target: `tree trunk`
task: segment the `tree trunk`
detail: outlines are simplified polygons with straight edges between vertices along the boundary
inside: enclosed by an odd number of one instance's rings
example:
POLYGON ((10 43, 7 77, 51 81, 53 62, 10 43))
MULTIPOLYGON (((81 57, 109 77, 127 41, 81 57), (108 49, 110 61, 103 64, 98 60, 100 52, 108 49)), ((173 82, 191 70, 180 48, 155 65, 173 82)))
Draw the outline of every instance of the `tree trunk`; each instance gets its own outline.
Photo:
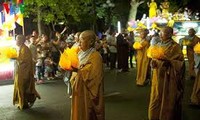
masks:
POLYGON ((136 20, 137 10, 137 9, 139 6, 140 5, 143 3, 144 3, 144 1, 132 0, 131 3, 131 7, 129 15, 129 21, 132 20, 136 20))
POLYGON ((42 34, 42 29, 41 16, 41 11, 39 7, 38 6, 37 13, 37 23, 39 36, 43 35, 42 34))
POLYGON ((92 3, 93 7, 93 16, 94 14, 93 18, 94 16, 93 21, 93 30, 96 34, 97 30, 97 24, 96 23, 97 19, 96 12, 96 0, 93 0, 93 5, 92 3))
POLYGON ((137 8, 137 7, 132 6, 129 14, 129 21, 132 20, 136 20, 137 8))

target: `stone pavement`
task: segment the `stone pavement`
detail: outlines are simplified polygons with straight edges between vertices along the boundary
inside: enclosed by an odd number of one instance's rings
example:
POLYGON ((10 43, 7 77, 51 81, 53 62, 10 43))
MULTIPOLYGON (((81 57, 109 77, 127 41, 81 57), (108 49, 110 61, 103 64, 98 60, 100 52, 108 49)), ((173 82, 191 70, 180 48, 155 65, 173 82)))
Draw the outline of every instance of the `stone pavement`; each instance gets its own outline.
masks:
MULTIPOLYGON (((106 120, 147 120, 148 105, 149 101, 150 90, 150 86, 148 85, 144 87, 137 87, 135 84, 135 75, 136 71, 134 67, 128 72, 120 72, 120 73, 115 70, 111 70, 105 69, 105 94, 106 120)), ((42 98, 41 100, 37 100, 32 108, 28 110, 20 111, 14 106, 12 104, 13 85, 12 84, 0 86, 0 120, 70 120, 70 101, 69 97, 66 93, 67 87, 62 80, 52 80, 50 81, 46 81, 44 84, 36 85, 36 87, 42 98)), ((188 105, 191 92, 194 81, 186 80, 185 85, 185 92, 183 104, 183 120, 200 120, 200 108, 193 108, 188 105)))

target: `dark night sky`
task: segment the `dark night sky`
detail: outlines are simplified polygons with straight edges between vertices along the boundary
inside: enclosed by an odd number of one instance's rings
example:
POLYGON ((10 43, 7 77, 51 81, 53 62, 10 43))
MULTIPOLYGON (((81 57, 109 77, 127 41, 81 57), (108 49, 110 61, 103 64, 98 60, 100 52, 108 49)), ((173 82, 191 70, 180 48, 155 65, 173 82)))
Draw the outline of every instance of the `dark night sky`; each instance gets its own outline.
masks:
POLYGON ((188 3, 188 7, 193 10, 193 11, 198 10, 200 11, 200 0, 192 0, 188 3))
MULTIPOLYGON (((199 10, 200 12, 200 0, 190 0, 190 1, 187 6, 194 11, 197 10, 199 10)), ((3 8, 2 3, 6 0, 0 0, 0 5, 1 3, 0 8, 0 12, 3 8)), ((123 0, 123 2, 128 2, 126 1, 128 0, 124 1, 126 0, 123 0)), ((177 0, 180 1, 181 4, 182 0, 181 0, 177 0)), ((119 1, 121 0, 116 0, 119 1)))

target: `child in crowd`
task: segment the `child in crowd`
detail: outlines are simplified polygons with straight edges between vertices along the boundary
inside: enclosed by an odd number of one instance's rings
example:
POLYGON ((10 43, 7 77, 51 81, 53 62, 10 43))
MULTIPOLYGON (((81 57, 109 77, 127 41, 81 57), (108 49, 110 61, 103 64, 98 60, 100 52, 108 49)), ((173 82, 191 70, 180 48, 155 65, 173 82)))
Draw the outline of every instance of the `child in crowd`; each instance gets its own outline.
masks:
POLYGON ((37 84, 43 83, 43 79, 44 75, 43 72, 44 74, 43 67, 43 59, 42 46, 41 45, 37 45, 37 53, 36 68, 36 76, 37 82, 36 80, 37 84))
POLYGON ((53 68, 54 63, 55 64, 53 60, 52 59, 51 54, 49 54, 44 61, 45 65, 45 74, 47 78, 47 80, 48 80, 54 79, 55 73, 54 75, 53 68))
POLYGON ((102 50, 102 54, 103 62, 107 65, 105 66, 109 67, 109 50, 108 45, 106 41, 103 41, 102 44, 102 48, 103 46, 102 50))

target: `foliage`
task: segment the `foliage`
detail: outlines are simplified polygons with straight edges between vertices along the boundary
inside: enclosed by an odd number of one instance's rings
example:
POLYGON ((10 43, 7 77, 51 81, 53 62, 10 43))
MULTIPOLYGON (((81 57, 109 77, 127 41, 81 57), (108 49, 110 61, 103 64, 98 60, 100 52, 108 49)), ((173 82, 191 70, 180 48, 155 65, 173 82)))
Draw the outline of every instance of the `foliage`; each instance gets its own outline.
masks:
POLYGON ((35 16, 36 20, 37 19, 36 17, 38 13, 37 10, 39 9, 41 12, 41 17, 42 21, 46 23, 47 24, 52 23, 50 22, 58 23, 62 21, 68 21, 67 17, 68 19, 69 15, 75 21, 80 21, 79 15, 83 13, 89 11, 83 6, 86 6, 91 3, 91 0, 25 0, 25 13, 26 17, 29 17, 31 15, 35 16))
MULTIPOLYGON (((37 21, 38 10, 41 11, 41 18, 42 22, 48 25, 51 24, 59 24, 59 23, 64 21, 66 25, 85 26, 91 26, 91 24, 94 24, 94 20, 99 19, 99 20, 103 20, 106 24, 116 25, 116 24, 119 19, 122 23, 123 26, 127 23, 130 7, 130 1, 132 0, 109 0, 115 4, 115 7, 103 7, 103 4, 106 3, 106 0, 24 0, 25 8, 25 16, 28 17, 32 16, 36 19, 33 21, 37 21)), ((141 18, 144 13, 148 14, 148 8, 146 3, 151 1, 149 0, 144 0, 145 2, 138 7, 138 9, 137 18, 141 18)), ((179 7, 180 9, 180 4, 178 4, 178 1, 168 0, 170 1, 171 11, 176 11, 179 7)), ((183 0, 181 5, 183 5, 187 4, 190 0, 183 0)), ((158 7, 163 0, 156 0, 158 7)))
POLYGON ((48 25, 50 24, 50 23, 55 25, 60 23, 64 21, 66 25, 67 24, 77 24, 87 22, 91 24, 95 18, 96 17, 100 18, 105 17, 106 13, 104 8, 103 10, 101 4, 105 2, 105 0, 25 0, 24 3, 26 7, 25 8, 25 16, 27 17, 31 17, 32 15, 35 19, 34 18, 35 23, 38 19, 37 17, 38 13, 38 10, 41 11, 40 18, 42 21, 44 23, 48 25), (96 10, 96 11, 94 10, 95 8, 96 10), (96 15, 97 12, 97 17, 96 15), (95 6, 94 4, 95 2, 95 6))

